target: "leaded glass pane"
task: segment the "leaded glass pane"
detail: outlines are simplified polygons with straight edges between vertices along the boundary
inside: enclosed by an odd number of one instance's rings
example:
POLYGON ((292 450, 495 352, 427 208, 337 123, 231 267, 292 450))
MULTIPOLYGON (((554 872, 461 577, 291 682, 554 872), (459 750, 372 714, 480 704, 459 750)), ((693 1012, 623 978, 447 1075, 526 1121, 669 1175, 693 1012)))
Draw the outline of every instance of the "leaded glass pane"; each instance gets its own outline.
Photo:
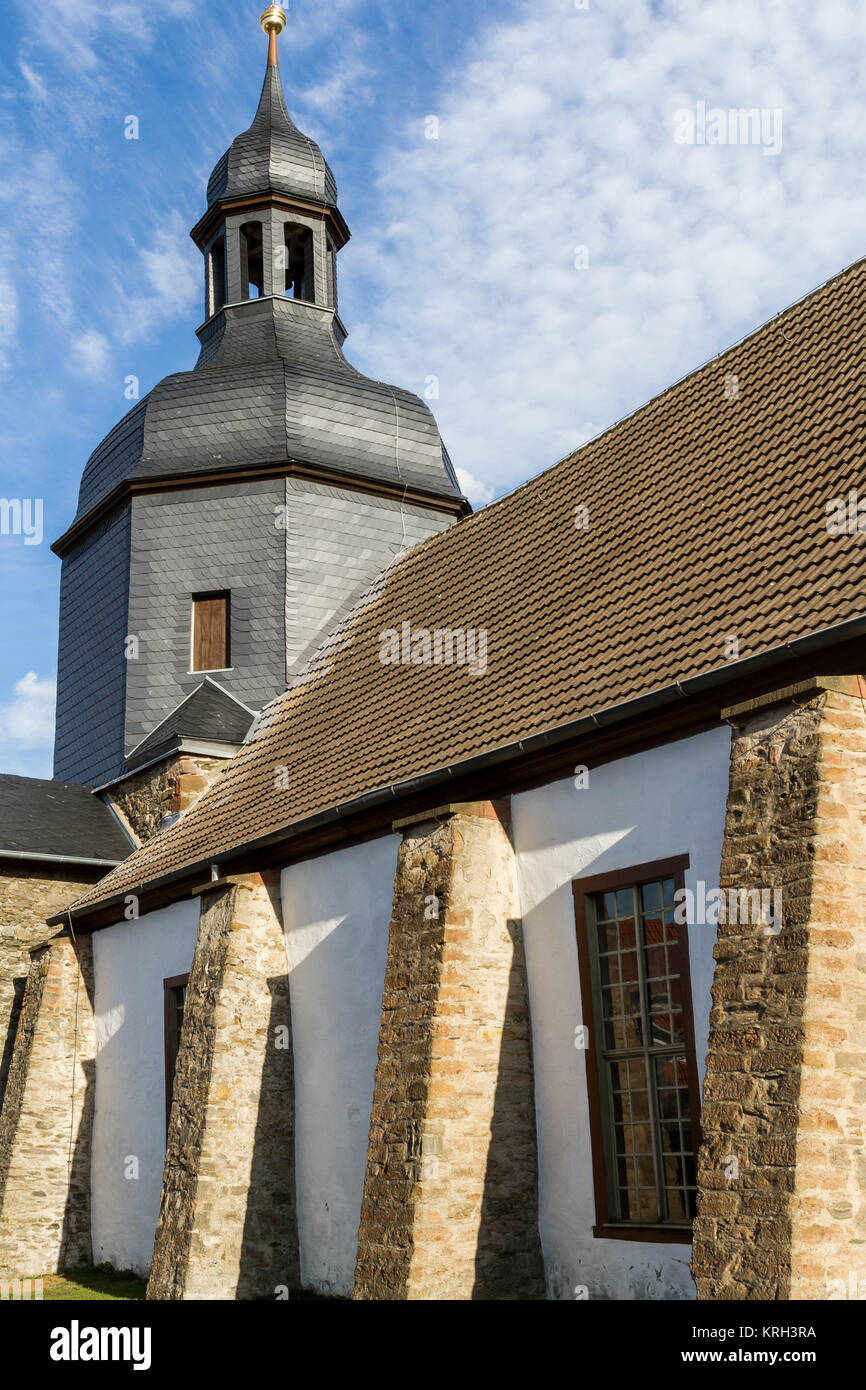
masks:
POLYGON ((601 1014, 603 1109, 607 1129, 605 1145, 614 1202, 611 1218, 630 1223, 690 1222, 695 1212, 695 1177, 686 1057, 682 1051, 684 1034, 683 993, 677 958, 678 929, 674 919, 674 878, 669 878, 597 895, 591 901, 592 916, 590 938, 595 951, 594 974, 601 1014))

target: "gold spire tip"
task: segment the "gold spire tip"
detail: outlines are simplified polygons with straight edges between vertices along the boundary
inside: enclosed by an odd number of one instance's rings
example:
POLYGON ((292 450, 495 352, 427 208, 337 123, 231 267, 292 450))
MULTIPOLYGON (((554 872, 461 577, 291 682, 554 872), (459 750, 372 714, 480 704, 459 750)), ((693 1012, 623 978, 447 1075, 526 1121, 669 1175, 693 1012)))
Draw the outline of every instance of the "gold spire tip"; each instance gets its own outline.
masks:
POLYGON ((279 35, 286 26, 287 22, 287 17, 283 9, 276 5, 270 5, 263 12, 260 18, 260 24, 265 33, 269 35, 274 34, 279 35))

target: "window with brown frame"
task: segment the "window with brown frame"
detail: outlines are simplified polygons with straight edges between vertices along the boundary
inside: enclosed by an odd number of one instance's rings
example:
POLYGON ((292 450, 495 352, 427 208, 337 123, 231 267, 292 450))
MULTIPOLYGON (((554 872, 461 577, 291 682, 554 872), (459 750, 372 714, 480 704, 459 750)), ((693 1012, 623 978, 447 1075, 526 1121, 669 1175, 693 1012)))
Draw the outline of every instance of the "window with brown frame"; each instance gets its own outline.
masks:
POLYGON ((186 994, 189 974, 164 979, 164 1030, 166 1125, 168 1126, 176 1067, 184 1016, 186 994))
POLYGON ((573 882, 581 986, 596 1207, 595 1236, 689 1242, 695 1211, 695 1157, 699 1144, 699 1096, 691 994, 687 928, 675 921, 675 892, 683 887, 688 857, 680 857, 573 882))
POLYGON ((191 670, 197 672, 228 670, 231 663, 230 623, 231 611, 230 594, 226 592, 193 595, 192 601, 191 670))

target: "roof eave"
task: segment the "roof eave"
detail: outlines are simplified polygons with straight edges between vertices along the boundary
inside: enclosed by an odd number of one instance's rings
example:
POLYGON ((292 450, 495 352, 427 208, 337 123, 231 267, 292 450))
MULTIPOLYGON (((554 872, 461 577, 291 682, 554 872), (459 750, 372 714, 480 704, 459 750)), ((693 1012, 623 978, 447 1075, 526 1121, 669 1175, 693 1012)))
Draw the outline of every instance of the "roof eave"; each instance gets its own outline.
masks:
MULTIPOLYGON (((375 790, 319 812, 300 821, 201 859, 141 885, 141 893, 159 892, 185 880, 196 881, 216 861, 221 867, 283 843, 287 844, 324 827, 415 795, 431 792, 457 779, 472 775, 503 762, 519 760, 558 743, 566 744, 593 730, 630 722, 650 713, 779 666, 788 660, 810 655, 866 635, 866 614, 811 632, 767 650, 691 677, 685 677, 657 690, 587 714, 579 718, 501 746, 461 762, 375 790)), ((84 921, 121 903, 130 892, 128 888, 72 913, 74 919, 84 921)), ((60 916, 47 919, 52 925, 61 920, 60 916)))
MULTIPOLYGON (((28 861, 40 863, 68 864, 110 870, 118 867, 123 860, 119 859, 104 859, 88 856, 61 855, 27 850, 19 850, 0 847, 0 861, 5 860, 28 861)), ((130 843, 130 854, 138 847, 130 843)))

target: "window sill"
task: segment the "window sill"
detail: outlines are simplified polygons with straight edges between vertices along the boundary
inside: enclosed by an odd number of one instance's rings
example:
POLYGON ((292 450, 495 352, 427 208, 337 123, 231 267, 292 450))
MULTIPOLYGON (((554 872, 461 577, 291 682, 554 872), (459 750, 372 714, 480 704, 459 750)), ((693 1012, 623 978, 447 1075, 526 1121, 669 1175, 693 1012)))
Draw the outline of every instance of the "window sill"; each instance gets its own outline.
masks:
POLYGON ((593 1237, 601 1239, 627 1240, 660 1243, 672 1243, 691 1244, 693 1239, 692 1226, 652 1225, 621 1225, 611 1224, 600 1226, 596 1224, 593 1228, 593 1237))

